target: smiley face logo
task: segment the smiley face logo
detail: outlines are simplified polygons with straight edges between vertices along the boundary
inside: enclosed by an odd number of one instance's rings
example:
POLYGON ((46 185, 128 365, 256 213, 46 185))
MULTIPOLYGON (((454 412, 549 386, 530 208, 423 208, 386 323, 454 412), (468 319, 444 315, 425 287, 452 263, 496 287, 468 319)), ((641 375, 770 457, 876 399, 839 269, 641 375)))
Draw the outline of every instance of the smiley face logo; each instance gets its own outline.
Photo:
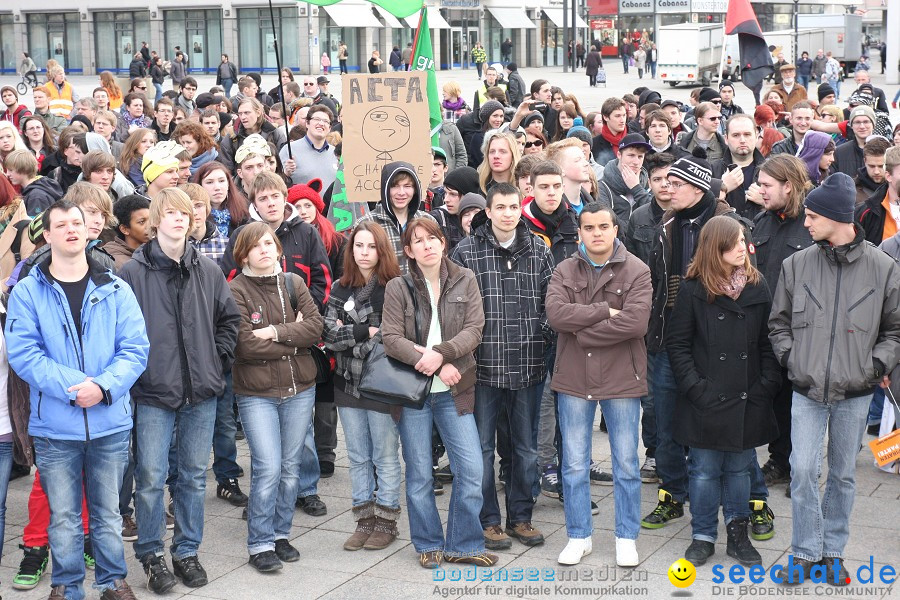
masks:
POLYGON ((696 570, 693 564, 685 559, 681 558, 673 563, 669 568, 667 573, 669 579, 673 586, 680 588, 687 588, 693 583, 696 577, 696 570))

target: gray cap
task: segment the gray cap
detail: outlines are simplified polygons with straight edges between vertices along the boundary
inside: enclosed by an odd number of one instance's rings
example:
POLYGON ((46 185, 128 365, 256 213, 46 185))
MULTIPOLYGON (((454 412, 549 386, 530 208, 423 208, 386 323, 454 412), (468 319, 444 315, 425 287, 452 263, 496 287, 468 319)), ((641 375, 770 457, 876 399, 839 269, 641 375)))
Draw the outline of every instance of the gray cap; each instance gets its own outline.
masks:
POLYGON ((473 192, 469 192, 462 197, 459 204, 457 213, 462 215, 465 210, 472 208, 476 208, 483 211, 486 207, 486 200, 482 195, 473 192))

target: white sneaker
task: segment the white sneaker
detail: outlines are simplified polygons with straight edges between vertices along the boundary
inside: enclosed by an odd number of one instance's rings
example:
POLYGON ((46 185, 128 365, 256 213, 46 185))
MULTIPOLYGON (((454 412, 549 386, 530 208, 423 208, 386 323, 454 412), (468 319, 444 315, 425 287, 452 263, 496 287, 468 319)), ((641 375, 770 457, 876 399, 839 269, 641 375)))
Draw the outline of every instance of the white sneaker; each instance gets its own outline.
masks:
POLYGON ((635 540, 628 539, 616 538, 616 561, 618 566, 623 567, 635 567, 640 563, 635 540))
POLYGON ((591 538, 586 538, 580 539, 570 538, 566 546, 560 554, 558 558, 558 563, 564 565, 576 565, 580 563, 582 557, 592 553, 592 542, 591 538))

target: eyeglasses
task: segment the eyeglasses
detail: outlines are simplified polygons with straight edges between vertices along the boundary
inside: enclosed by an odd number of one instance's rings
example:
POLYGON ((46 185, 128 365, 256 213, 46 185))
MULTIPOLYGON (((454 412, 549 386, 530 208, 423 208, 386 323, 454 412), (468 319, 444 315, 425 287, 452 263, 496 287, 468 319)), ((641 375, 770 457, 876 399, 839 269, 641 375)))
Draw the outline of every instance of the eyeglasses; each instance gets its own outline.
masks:
POLYGON ((314 82, 306 82, 302 85, 307 86, 314 86, 317 84, 314 82))
POLYGON ((706 117, 708 120, 713 121, 718 121, 722 119, 722 116, 720 115, 718 116, 714 116, 706 117))
POLYGON ((670 180, 668 180, 668 185, 673 191, 677 191, 678 190, 682 187, 689 184, 682 182, 674 182, 670 180))
POLYGON ((143 90, 147 90, 148 89, 146 85, 142 86, 138 86, 137 89, 143 90))
POLYGON ((331 125, 331 120, 319 118, 311 118, 306 120, 310 123, 317 123, 329 126, 331 125))
POLYGON ((527 148, 536 147, 541 147, 545 144, 544 143, 543 141, 538 139, 538 140, 531 141, 525 142, 524 148, 525 146, 526 150, 527 148))

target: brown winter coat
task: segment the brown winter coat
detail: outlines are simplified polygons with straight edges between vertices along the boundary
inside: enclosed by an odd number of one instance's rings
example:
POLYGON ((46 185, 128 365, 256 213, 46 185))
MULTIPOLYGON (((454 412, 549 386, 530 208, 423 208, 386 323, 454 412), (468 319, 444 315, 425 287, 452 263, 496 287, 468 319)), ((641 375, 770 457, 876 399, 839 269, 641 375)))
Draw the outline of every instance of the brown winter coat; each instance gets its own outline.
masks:
MULTIPOLYGON (((482 301, 478 285, 473 272, 444 258, 440 270, 440 294, 437 302, 442 343, 433 347, 448 362, 454 365, 460 373, 461 381, 450 388, 459 415, 472 413, 474 408, 474 390, 476 375, 475 350, 481 342, 485 320, 482 301)), ((414 349, 415 329, 415 317, 412 303, 406 283, 402 277, 391 279, 386 288, 381 329, 386 355, 414 366, 423 355, 414 349)), ((416 289, 422 327, 421 341, 427 340, 431 319, 431 305, 423 275, 414 262, 410 261, 410 272, 416 289)))
POLYGON ((310 347, 317 343, 322 333, 324 322, 302 278, 294 277, 297 294, 297 309, 304 317, 298 322, 285 285, 284 273, 276 275, 261 277, 251 276, 241 273, 232 280, 229 285, 241 315, 235 362, 232 369, 235 394, 282 398, 293 396, 313 386, 316 378, 316 365, 310 353, 310 347), (278 341, 258 339, 252 331, 271 326, 275 328, 278 341))
POLYGON ((649 321, 652 293, 649 267, 618 242, 614 253, 600 272, 579 252, 560 263, 553 273, 546 297, 546 310, 550 325, 558 332, 557 354, 550 387, 554 391, 590 400, 620 398, 638 398, 647 394, 647 352, 644 338, 649 321), (615 317, 609 317, 610 309, 621 310, 615 317))

